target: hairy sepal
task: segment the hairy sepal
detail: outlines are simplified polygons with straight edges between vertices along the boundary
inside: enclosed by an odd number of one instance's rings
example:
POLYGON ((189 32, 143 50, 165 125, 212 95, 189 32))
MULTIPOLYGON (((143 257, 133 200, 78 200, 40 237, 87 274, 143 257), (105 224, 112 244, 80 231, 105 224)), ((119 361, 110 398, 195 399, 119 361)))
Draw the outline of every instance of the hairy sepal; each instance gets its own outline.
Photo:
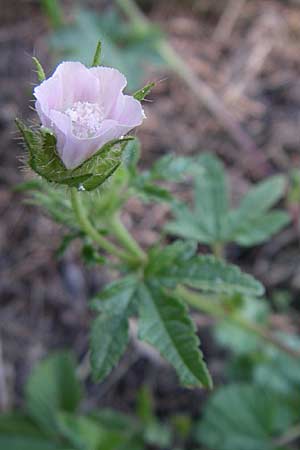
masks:
POLYGON ((56 137, 51 131, 45 128, 34 130, 28 127, 21 121, 17 118, 16 125, 21 133, 29 153, 28 164, 33 171, 50 182, 75 187, 82 190, 91 191, 95 189, 105 182, 115 171, 122 162, 122 154, 128 142, 134 139, 131 135, 121 139, 116 139, 109 142, 102 147, 91 157, 74 169, 67 169, 64 165, 57 152, 56 145, 56 137))

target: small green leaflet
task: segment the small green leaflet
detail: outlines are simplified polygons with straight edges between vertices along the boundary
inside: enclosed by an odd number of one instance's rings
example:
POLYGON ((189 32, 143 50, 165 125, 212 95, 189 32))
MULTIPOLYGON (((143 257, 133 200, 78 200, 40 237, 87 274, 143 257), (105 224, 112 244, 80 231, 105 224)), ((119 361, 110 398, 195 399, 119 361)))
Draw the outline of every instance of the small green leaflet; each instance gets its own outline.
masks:
POLYGON ((271 177, 252 188, 242 199, 238 208, 230 210, 228 201, 229 193, 228 185, 224 169, 220 161, 212 155, 204 154, 194 160, 194 164, 187 167, 187 171, 193 174, 195 184, 194 197, 194 204, 192 209, 182 202, 173 202, 172 209, 174 219, 166 225, 166 230, 170 233, 184 238, 195 239, 199 242, 210 245, 217 244, 225 244, 229 242, 235 242, 242 246, 256 245, 262 243, 289 223, 291 217, 284 211, 280 210, 270 211, 271 207, 283 196, 286 184, 285 178, 279 175, 271 177))
POLYGON ((195 255, 196 248, 194 241, 176 241, 175 243, 163 248, 155 247, 150 252, 150 260, 146 272, 146 276, 154 282, 170 288, 174 288, 179 284, 183 284, 204 291, 222 294, 232 294, 237 293, 245 295, 259 296, 263 294, 264 290, 263 286, 250 275, 244 273, 236 266, 224 262, 210 255, 195 255))
POLYGON ((139 287, 139 338, 154 346, 169 363, 174 366, 182 384, 187 387, 212 387, 212 381, 207 368, 204 362, 202 354, 199 349, 199 340, 195 332, 195 327, 187 312, 185 307, 176 296, 164 293, 162 289, 148 283, 139 287))
POLYGON ((57 425, 56 416, 57 411, 62 411, 75 412, 81 399, 81 387, 75 375, 75 371, 76 367, 73 359, 68 353, 60 352, 48 358, 37 366, 33 371, 26 385, 26 400, 28 411, 33 420, 43 429, 50 434, 55 434, 57 425))
POLYGON ((240 245, 245 247, 250 246, 257 245, 265 241, 272 236, 278 232, 290 223, 290 218, 289 214, 284 211, 276 210, 260 216, 254 217, 247 222, 241 225, 236 231, 234 240, 240 245))
POLYGON ((112 369, 118 362, 127 347, 129 338, 128 329, 128 319, 133 307, 133 304, 136 298, 137 280, 134 276, 128 276, 111 284, 104 289, 92 302, 93 309, 100 311, 100 314, 94 321, 91 332, 91 366, 94 379, 98 381, 102 380, 112 369))
POLYGON ((223 165, 218 159, 209 154, 204 154, 199 157, 198 162, 199 172, 196 166, 195 187, 195 196, 194 200, 195 216, 199 218, 202 228, 206 231, 209 242, 221 242, 223 239, 226 216, 228 209, 228 188, 227 181, 223 165))
POLYGON ((207 402, 203 417, 196 428, 196 438, 200 445, 211 450, 279 450, 281 446, 275 444, 277 437, 285 433, 287 429, 293 425, 293 419, 292 407, 286 399, 266 386, 262 387, 251 384, 233 384, 218 389, 207 402))
POLYGON ((288 224, 290 220, 289 216, 285 211, 277 210, 269 212, 269 209, 277 203, 284 194, 286 183, 285 176, 276 175, 258 184, 248 191, 248 192, 241 201, 238 208, 229 212, 227 220, 227 240, 234 240, 241 245, 246 246, 258 244, 264 241, 288 224))

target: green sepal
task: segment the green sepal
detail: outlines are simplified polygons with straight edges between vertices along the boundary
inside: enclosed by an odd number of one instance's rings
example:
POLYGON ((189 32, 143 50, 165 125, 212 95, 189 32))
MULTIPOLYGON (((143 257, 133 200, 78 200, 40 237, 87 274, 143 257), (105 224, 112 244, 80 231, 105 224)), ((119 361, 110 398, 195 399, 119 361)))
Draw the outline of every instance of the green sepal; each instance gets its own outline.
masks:
POLYGON ((134 93, 133 96, 136 100, 140 101, 144 100, 147 95, 149 94, 152 89, 156 84, 155 82, 151 82, 139 90, 134 93))
POLYGON ((72 187, 76 187, 82 190, 92 191, 103 183, 112 175, 122 162, 122 154, 128 142, 135 138, 130 136, 120 139, 116 139, 109 142, 102 147, 90 158, 74 169, 70 170, 65 167, 58 154, 56 148, 56 139, 54 134, 49 130, 45 128, 36 131, 28 127, 18 119, 16 119, 16 124, 24 139, 27 148, 29 152, 28 164, 36 173, 50 182, 66 185, 72 187))
POLYGON ((101 58, 102 46, 100 39, 97 44, 97 45, 93 59, 92 66, 93 67, 95 67, 100 66, 101 62, 101 58))
POLYGON ((46 78, 46 76, 43 68, 40 62, 39 61, 36 57, 32 57, 33 60, 36 66, 36 70, 39 82, 43 82, 46 78))

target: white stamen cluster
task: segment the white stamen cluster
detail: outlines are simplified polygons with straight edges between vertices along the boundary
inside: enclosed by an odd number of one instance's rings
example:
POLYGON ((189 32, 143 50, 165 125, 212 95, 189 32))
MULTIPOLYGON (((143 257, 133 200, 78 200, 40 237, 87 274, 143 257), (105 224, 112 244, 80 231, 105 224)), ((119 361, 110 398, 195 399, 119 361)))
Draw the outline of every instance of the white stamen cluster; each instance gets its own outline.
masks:
POLYGON ((72 130, 73 134, 79 138, 90 138, 97 135, 100 130, 102 122, 104 118, 104 110, 100 105, 92 103, 79 101, 74 103, 72 107, 63 112, 71 118, 72 124, 72 130))

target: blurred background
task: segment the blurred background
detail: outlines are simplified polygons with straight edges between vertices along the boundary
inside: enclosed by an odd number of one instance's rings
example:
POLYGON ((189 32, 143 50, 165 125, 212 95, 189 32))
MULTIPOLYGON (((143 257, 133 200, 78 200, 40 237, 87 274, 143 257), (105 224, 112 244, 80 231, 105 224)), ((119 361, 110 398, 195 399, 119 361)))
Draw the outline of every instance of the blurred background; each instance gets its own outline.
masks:
MULTIPOLYGON (((37 56, 49 76, 58 62, 65 59, 79 60, 87 64, 91 61, 97 40, 102 39, 104 64, 119 68, 128 78, 128 92, 133 92, 153 79, 158 83, 145 104, 147 119, 136 133, 142 142, 142 166, 147 169, 158 157, 171 152, 178 155, 194 155, 204 151, 212 152, 222 158, 231 179, 233 203, 240 198, 252 183, 282 171, 289 179, 289 188, 283 203, 292 216, 292 224, 265 244, 246 249, 231 244, 228 249, 228 259, 252 274, 265 284, 271 309, 270 320, 274 327, 286 332, 299 333, 300 255, 299 250, 300 148, 300 3, 296 0, 138 0, 138 10, 125 1, 17 0, 0 0, 0 289, 0 410, 4 411, 21 404, 24 383, 36 361, 56 349, 73 348, 79 365, 79 373, 87 388, 86 407, 114 407, 121 411, 132 413, 140 387, 147 384, 152 394, 157 415, 164 417, 179 413, 194 416, 198 414, 208 393, 180 388, 173 370, 154 355, 134 342, 118 368, 100 385, 93 384, 89 378, 88 360, 86 355, 90 317, 86 302, 109 280, 105 269, 83 266, 75 241, 61 258, 56 256, 64 231, 35 207, 24 203, 24 196, 14 191, 13 187, 31 176, 23 166, 24 154, 19 144, 14 122, 16 116, 29 121, 36 120, 34 111, 29 107, 36 78, 31 56, 37 56)), ((124 214, 124 221, 141 244, 148 246, 157 240, 159 230, 168 217, 168 208, 162 204, 144 205, 137 200, 131 200, 124 214)), ((228 361, 230 350, 214 338, 210 319, 199 315, 195 318, 201 326, 200 336, 204 353, 217 384, 227 380, 224 368, 228 361)), ((299 387, 300 367, 298 363, 295 377, 299 387)))

